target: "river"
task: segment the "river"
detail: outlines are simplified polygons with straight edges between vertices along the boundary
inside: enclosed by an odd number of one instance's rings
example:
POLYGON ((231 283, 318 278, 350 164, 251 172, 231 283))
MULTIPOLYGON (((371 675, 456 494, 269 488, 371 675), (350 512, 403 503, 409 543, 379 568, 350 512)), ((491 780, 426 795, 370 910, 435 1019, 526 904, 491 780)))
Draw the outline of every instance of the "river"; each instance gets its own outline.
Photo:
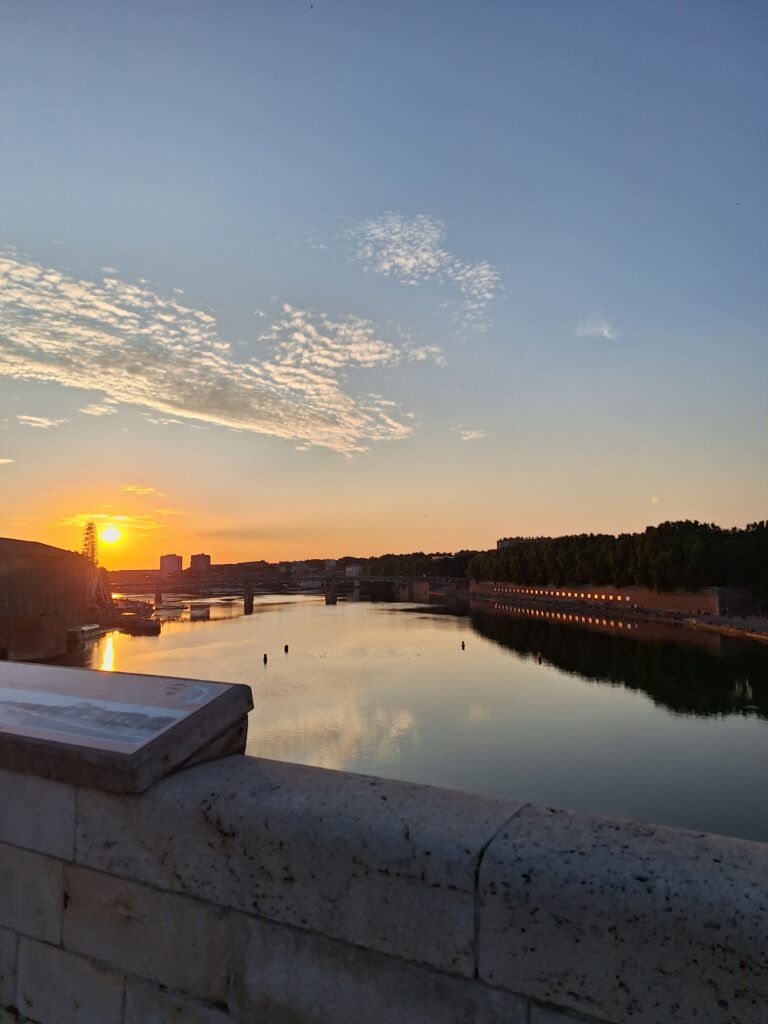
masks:
POLYGON ((474 792, 768 841, 768 717, 768 646, 649 624, 583 626, 548 618, 535 609, 491 613, 479 604, 468 615, 408 604, 342 601, 329 607, 318 597, 257 596, 253 616, 242 615, 242 601, 192 602, 195 618, 209 614, 209 621, 192 621, 190 609, 164 620, 160 637, 132 637, 114 632, 68 657, 66 662, 104 669, 246 683, 252 688, 255 707, 249 723, 248 754, 449 787, 474 792))

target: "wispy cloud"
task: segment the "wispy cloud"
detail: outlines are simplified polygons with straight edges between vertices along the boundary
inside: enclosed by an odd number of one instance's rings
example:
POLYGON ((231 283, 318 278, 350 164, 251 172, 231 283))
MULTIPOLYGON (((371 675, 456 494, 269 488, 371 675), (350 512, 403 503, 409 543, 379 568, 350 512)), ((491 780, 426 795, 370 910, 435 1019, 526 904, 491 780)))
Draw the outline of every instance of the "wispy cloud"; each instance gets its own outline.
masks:
POLYGON ((373 371, 412 359, 440 361, 440 349, 420 350, 384 339, 370 322, 353 316, 333 319, 323 314, 288 307, 261 339, 270 348, 264 359, 239 360, 218 333, 214 316, 153 292, 148 286, 108 277, 99 283, 78 279, 7 253, 0 256, 0 376, 50 382, 101 393, 110 402, 132 404, 150 410, 157 423, 194 420, 330 448, 346 455, 367 450, 372 443, 406 437, 413 431, 406 416, 355 395, 350 371, 373 371))
POLYGON ((580 318, 577 324, 576 333, 576 337, 601 337, 607 340, 614 340, 618 338, 618 333, 607 320, 604 316, 598 315, 580 318))
POLYGON ((83 407, 79 408, 78 412, 91 416, 102 416, 115 414, 117 410, 116 406, 112 404, 91 404, 83 407))
POLYGON ((408 361, 422 362, 423 361, 432 361, 438 365, 442 366, 446 366, 446 360, 442 349, 437 345, 427 345, 425 346, 408 349, 407 356, 408 361))
POLYGON ((119 489, 121 492, 125 492, 137 495, 146 495, 156 493, 158 493, 156 488, 149 486, 134 484, 121 486, 119 489))
POLYGON ((187 510, 170 508, 160 508, 153 510, 156 515, 168 516, 181 515, 187 514, 187 510))
POLYGON ((21 425, 39 429, 48 429, 69 422, 65 419, 53 419, 45 417, 26 415, 16 415, 16 419, 21 425))
POLYGON ((128 530, 134 538, 139 539, 150 535, 154 537, 178 537, 180 532, 168 530, 167 525, 145 514, 136 515, 116 514, 112 512, 94 511, 76 513, 59 518, 52 522, 41 524, 48 528, 70 527, 83 528, 87 522, 92 521, 99 527, 115 524, 122 530, 128 530))
POLYGON ((490 436, 490 432, 484 429, 472 428, 468 428, 458 424, 449 429, 458 434, 462 441, 468 442, 483 439, 490 436))
POLYGON ((3 457, 4 458, 0 458, 0 465, 4 465, 16 462, 13 458, 9 458, 3 457))
POLYGON ((429 282, 451 286, 458 295, 459 307, 458 319, 478 330, 485 330, 488 325, 486 308, 502 289, 500 273, 489 261, 465 261, 445 247, 446 233, 444 224, 423 214, 410 219, 391 212, 365 220, 346 233, 356 259, 362 262, 366 270, 397 278, 403 284, 413 286, 429 282))
POLYGON ((184 425, 184 421, 177 418, 157 417, 147 416, 145 417, 148 423, 155 425, 163 426, 178 425, 184 425))
POLYGON ((77 513, 59 518, 49 525, 52 526, 83 526, 88 522, 92 520, 100 523, 106 521, 123 524, 131 522, 138 519, 143 519, 147 517, 134 517, 122 514, 115 514, 108 512, 91 512, 85 512, 77 513))

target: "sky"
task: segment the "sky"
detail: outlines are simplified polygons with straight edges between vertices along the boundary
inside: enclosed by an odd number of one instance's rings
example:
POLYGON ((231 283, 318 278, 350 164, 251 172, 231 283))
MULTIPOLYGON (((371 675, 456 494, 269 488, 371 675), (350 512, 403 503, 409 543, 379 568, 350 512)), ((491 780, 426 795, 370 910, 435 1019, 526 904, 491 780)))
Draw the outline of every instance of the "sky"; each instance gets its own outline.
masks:
POLYGON ((768 8, 764 3, 582 0, 373 3, 359 0, 178 2, 2 0, 0 76, 0 534, 78 549, 86 520, 122 531, 120 541, 99 550, 107 568, 156 567, 161 553, 210 553, 214 562, 490 548, 502 536, 643 530, 649 524, 686 517, 735 527, 768 517, 768 362, 767 213, 768 8))

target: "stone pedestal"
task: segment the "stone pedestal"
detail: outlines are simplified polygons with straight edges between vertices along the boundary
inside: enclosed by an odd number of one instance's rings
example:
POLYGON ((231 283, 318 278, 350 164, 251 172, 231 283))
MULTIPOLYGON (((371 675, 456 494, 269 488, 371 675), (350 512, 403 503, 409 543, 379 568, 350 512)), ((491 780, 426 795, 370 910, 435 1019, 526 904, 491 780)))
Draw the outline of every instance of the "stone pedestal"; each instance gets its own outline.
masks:
POLYGON ((141 793, 159 779, 180 768, 244 751, 247 730, 247 715, 253 704, 248 686, 37 665, 0 663, 0 767, 118 793, 141 793))

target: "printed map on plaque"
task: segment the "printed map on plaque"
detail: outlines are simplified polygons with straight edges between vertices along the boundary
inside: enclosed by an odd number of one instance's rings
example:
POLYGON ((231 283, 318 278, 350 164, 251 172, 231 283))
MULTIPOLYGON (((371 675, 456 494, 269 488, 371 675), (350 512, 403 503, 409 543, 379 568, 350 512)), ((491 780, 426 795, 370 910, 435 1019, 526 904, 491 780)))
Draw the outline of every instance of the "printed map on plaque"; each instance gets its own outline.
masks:
MULTIPOLYGON (((21 770, 37 771, 28 755, 31 749, 46 756, 39 762, 48 766, 57 753, 68 749, 67 763, 72 764, 72 751, 78 751, 85 763, 95 762, 86 752, 103 752, 102 763, 106 766, 113 754, 114 763, 127 764, 133 759, 138 767, 148 760, 142 753, 161 752, 165 772, 194 754, 193 745, 201 749, 243 723, 252 704, 249 688, 240 685, 5 662, 0 664, 0 764, 20 771, 18 752, 26 753, 21 770)), ((66 777, 48 767, 41 774, 66 777)))

